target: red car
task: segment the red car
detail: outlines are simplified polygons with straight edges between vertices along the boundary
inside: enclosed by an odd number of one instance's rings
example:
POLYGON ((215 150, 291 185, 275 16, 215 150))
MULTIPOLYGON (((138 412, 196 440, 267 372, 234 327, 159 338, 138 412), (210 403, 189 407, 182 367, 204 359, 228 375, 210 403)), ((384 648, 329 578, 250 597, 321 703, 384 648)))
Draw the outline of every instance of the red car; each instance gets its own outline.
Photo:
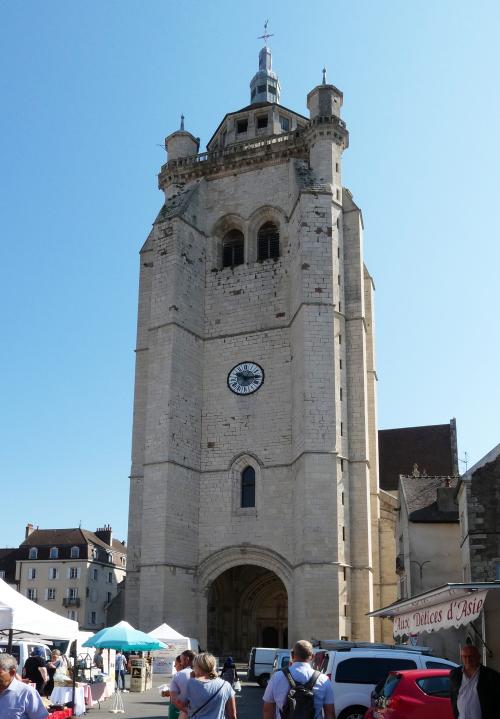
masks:
POLYGON ((453 719, 451 704, 449 697, 450 693, 449 670, 432 670, 415 670, 393 671, 389 673, 382 689, 374 696, 372 705, 365 714, 365 719, 453 719))

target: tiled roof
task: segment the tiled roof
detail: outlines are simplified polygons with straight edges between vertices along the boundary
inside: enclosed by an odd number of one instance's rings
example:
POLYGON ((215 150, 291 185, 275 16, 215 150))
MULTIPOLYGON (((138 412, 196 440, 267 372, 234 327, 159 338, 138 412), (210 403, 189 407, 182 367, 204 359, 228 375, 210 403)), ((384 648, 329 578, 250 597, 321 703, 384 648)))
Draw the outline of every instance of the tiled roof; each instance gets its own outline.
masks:
POLYGON ((458 512, 458 507, 450 511, 444 511, 438 508, 437 499, 437 492, 438 488, 446 487, 445 482, 447 479, 451 488, 455 487, 459 477, 445 477, 439 476, 425 477, 405 476, 400 478, 403 496, 400 500, 406 502, 409 517, 409 521, 417 523, 434 522, 458 522, 459 517, 458 512))
MULTIPOLYGON (((34 546, 38 547, 49 546, 77 546, 93 544, 109 551, 110 546, 92 532, 84 529, 76 528, 70 528, 68 529, 36 529, 22 542, 21 546, 34 546)), ((126 555, 127 551, 126 546, 116 539, 112 539, 112 549, 126 555)))
POLYGON ((454 446, 456 449, 456 441, 451 424, 447 424, 380 430, 378 434, 379 456, 379 484, 382 489, 392 491, 398 489, 399 475, 408 475, 412 473, 414 465, 417 464, 420 472, 425 472, 429 475, 451 476, 457 473, 456 462, 454 458, 454 446))

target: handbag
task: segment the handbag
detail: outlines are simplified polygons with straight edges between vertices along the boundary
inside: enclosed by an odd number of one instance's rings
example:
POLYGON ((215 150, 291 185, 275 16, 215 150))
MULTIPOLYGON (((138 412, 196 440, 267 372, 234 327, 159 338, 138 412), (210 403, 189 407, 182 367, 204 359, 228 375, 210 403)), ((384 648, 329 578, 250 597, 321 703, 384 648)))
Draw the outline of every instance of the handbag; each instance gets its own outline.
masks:
POLYGON ((234 685, 234 691, 239 692, 241 691, 242 687, 241 688, 241 683, 239 679, 238 678, 234 685))

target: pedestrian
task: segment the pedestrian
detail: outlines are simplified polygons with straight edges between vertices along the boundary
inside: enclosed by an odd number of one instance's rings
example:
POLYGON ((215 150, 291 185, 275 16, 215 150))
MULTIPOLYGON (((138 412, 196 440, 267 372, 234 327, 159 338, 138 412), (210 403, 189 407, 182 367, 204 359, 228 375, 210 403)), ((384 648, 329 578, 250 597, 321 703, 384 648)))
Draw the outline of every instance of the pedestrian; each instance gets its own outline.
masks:
MULTIPOLYGON (((178 719, 180 711, 173 703, 171 700, 169 703, 168 715, 168 719, 178 719)), ((179 654, 174 661, 174 675, 182 669, 181 658, 179 654)), ((161 691, 161 696, 167 698, 171 698, 171 693, 170 688, 161 691)))
POLYGON ((236 667, 233 659, 230 655, 225 661, 221 673, 221 678, 230 683, 230 684, 233 689, 236 683, 239 679, 236 667))
POLYGON ((46 665, 48 676, 48 681, 44 688, 44 696, 50 697, 54 688, 54 676, 59 669, 59 673, 67 673, 66 669, 67 667, 59 649, 54 649, 51 654, 51 659, 46 665))
POLYGON ((43 704, 39 693, 29 685, 17 679, 16 675, 17 671, 17 661, 12 655, 5 653, 0 653, 0 717, 7 719, 11 717, 17 719, 44 719, 49 716, 47 711, 43 704))
POLYGON ((116 688, 124 690, 125 688, 125 675, 126 659, 121 650, 117 650, 115 661, 115 678, 116 688))
POLYGON ((194 658, 193 667, 195 677, 188 680, 185 694, 186 698, 180 708, 187 713, 188 719, 236 719, 236 710, 235 693, 231 686, 228 682, 217 676, 216 667, 216 660, 214 656, 208 653, 200 653, 194 658))
POLYGON ((450 698, 455 719, 498 719, 500 712, 500 673, 482 664, 479 650, 473 644, 467 644, 462 647, 460 654, 462 666, 452 669, 450 673, 450 698))
POLYGON ((172 679, 170 686, 170 702, 176 707, 180 709, 185 699, 185 694, 187 683, 193 671, 193 662, 196 655, 192 650, 185 650, 180 655, 180 669, 172 679))
POLYGON ((103 656, 103 649, 99 648, 97 648, 94 654, 93 661, 94 666, 101 672, 103 672, 104 667, 103 656))
POLYGON ((47 670, 47 664, 44 658, 44 651, 42 647, 34 647, 30 656, 26 661, 23 670, 23 677, 28 679, 35 684, 37 690, 40 695, 43 695, 45 685, 47 684, 49 678, 47 670))
POLYGON ((324 674, 314 671, 311 665, 313 650, 311 643, 305 640, 296 642, 291 652, 291 665, 273 674, 270 679, 263 696, 263 719, 279 719, 283 717, 290 719, 294 717, 314 717, 314 719, 335 719, 333 689, 329 678, 324 674))

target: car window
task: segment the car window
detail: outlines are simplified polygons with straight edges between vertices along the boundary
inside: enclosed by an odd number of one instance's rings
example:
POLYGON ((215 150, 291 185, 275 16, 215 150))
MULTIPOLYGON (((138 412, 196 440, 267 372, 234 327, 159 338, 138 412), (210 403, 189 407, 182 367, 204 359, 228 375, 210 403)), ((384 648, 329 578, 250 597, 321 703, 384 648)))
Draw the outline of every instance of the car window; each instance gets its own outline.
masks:
POLYGON ((426 668, 431 669, 441 669, 450 670, 454 667, 446 663, 433 660, 429 660, 427 661, 426 662, 426 668))
POLYGON ((432 696, 448 698, 450 695, 450 681, 448 676, 436 676, 419 679, 415 682, 425 694, 432 696))
POLYGON ((281 663, 281 667, 284 668, 288 667, 290 662, 290 658, 286 655, 282 657, 281 663))
POLYGON ((386 678, 387 674, 391 671, 417 668, 416 664, 413 660, 392 658, 368 657, 363 657, 347 659, 339 663, 336 670, 335 681, 339 683, 376 684, 386 678))
POLYGON ((379 695, 387 699, 391 696, 395 689, 401 678, 401 675, 397 674, 393 674, 388 677, 387 678, 379 695))

